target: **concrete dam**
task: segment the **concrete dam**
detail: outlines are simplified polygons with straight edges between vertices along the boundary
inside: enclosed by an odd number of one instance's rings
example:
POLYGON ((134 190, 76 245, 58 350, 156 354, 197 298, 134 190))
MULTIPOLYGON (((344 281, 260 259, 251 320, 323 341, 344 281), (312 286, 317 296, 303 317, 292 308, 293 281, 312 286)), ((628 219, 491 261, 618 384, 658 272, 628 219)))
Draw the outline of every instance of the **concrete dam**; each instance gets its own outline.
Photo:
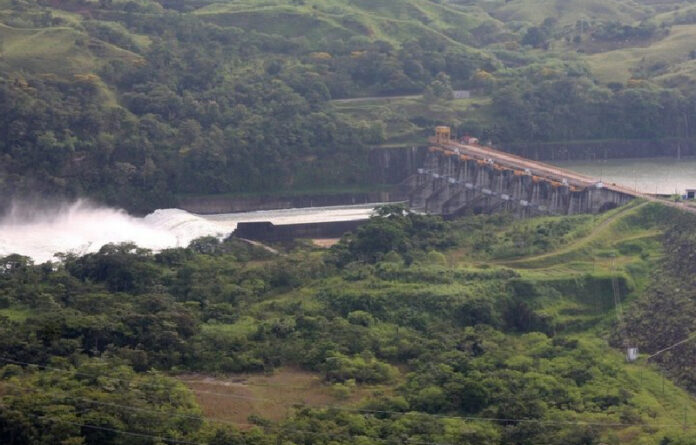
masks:
POLYGON ((459 143, 450 139, 449 127, 438 127, 425 156, 424 164, 402 184, 408 191, 410 207, 414 210, 435 214, 448 215, 491 213, 506 211, 522 216, 551 215, 564 215, 584 213, 598 213, 623 205, 638 196, 636 192, 614 184, 604 184, 597 180, 577 173, 475 144, 459 143))

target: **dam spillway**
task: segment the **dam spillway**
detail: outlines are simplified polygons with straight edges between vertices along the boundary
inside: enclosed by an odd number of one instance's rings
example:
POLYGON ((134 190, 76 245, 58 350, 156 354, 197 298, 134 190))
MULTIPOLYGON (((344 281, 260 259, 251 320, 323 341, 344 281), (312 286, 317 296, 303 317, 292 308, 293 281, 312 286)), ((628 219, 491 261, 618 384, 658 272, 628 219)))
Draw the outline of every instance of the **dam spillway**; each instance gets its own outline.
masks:
POLYGON ((423 165, 403 183, 409 191, 409 205, 414 210, 435 214, 448 215, 509 212, 522 216, 551 215, 566 215, 584 213, 598 213, 624 204, 635 198, 638 194, 626 188, 613 184, 604 184, 594 178, 478 145, 462 144, 439 137, 432 138, 423 165))

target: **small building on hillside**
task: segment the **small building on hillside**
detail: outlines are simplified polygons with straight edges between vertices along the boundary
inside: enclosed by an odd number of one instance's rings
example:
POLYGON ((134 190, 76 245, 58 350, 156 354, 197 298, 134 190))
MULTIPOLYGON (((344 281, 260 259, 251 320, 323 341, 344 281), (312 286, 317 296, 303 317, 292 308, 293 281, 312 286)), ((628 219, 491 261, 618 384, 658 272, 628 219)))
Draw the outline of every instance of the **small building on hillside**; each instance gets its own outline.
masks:
POLYGON ((468 90, 454 90, 453 93, 453 98, 456 99, 467 99, 471 98, 471 92, 468 90))
POLYGON ((686 189, 686 199, 691 200, 696 199, 696 189, 686 189))

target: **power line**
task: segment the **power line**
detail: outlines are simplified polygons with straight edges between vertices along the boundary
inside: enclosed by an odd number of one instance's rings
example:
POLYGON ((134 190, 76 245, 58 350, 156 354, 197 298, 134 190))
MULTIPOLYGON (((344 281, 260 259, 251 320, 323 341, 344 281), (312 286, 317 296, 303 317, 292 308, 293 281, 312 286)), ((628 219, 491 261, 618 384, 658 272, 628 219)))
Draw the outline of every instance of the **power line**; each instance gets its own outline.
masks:
POLYGON ((228 397, 236 399, 240 399, 256 401, 270 402, 275 403, 276 401, 272 399, 255 397, 253 396, 245 396, 233 394, 228 394, 218 393, 210 391, 206 391, 188 387, 189 390, 198 394, 203 394, 216 396, 223 397, 228 397))
POLYGON ((19 365, 30 366, 58 372, 69 373, 74 375, 96 379, 97 378, 102 378, 113 381, 127 383, 137 383, 145 387, 164 389, 168 388, 170 385, 157 384, 150 382, 137 382, 132 379, 127 379, 109 376, 102 374, 101 375, 97 374, 81 372, 74 370, 69 370, 35 363, 27 362, 11 359, 4 357, 0 357, 0 361, 3 361, 7 363, 19 365))
MULTIPOLYGON (((457 416, 436 414, 413 411, 407 412, 402 411, 380 410, 376 410, 344 407, 332 405, 324 405, 309 408, 351 412, 362 414, 411 415, 416 415, 442 419, 459 420, 479 422, 522 423, 533 423, 547 425, 576 425, 583 426, 616 427, 641 426, 666 427, 684 426, 683 424, 651 423, 604 422, 597 422, 548 420, 516 418, 503 418, 471 416, 457 416)), ((192 392, 215 395, 221 397, 228 397, 237 398, 236 395, 193 390, 195 389, 190 389, 192 392)), ((269 402, 280 404, 279 402, 269 399, 249 396, 244 398, 249 400, 269 402)), ((216 421, 223 423, 228 422, 221 419, 200 416, 201 419, 216 421)), ((56 371, 68 373, 72 371, 56 368, 56 371)), ((42 367, 42 365, 24 362, 21 363, 31 365, 42 367)), ((246 426, 249 424, 239 424, 236 426, 246 426)), ((128 380, 113 378, 116 380, 126 381, 128 380)), ((124 408, 128 408, 128 406, 120 405, 124 408)), ((8 360, 1 357, 0 360, 8 360)))
MULTIPOLYGON (((65 394, 52 394, 63 398, 82 401, 86 403, 117 408, 125 409, 142 412, 151 413, 159 415, 170 416, 203 421, 207 420, 239 427, 247 427, 256 426, 252 424, 239 423, 225 420, 198 415, 192 415, 174 412, 168 412, 145 408, 102 401, 77 396, 73 396, 63 393, 65 394)), ((39 391, 32 388, 28 388, 4 381, 0 381, 0 385, 10 386, 22 391, 39 391)))
MULTIPOLYGON (((95 425, 74 422, 49 416, 23 412, 24 415, 31 416, 39 419, 43 419, 54 422, 59 423, 72 425, 84 428, 106 431, 135 437, 155 439, 161 441, 184 445, 207 445, 200 442, 195 442, 182 440, 155 435, 135 432, 113 428, 95 425)), ((8 408, 7 405, 0 404, 1 407, 8 408)))
MULTIPOLYGON (((38 418, 45 418, 52 421, 90 428, 109 431, 134 436, 160 439, 179 444, 204 445, 197 442, 183 441, 159 436, 142 433, 138 433, 111 428, 73 422, 52 418, 47 415, 41 415, 29 413, 23 413, 38 418)), ((105 403, 85 398, 68 396, 62 395, 67 399, 82 400, 108 406, 111 406, 125 409, 151 412, 162 415, 173 415, 181 417, 189 417, 204 420, 210 420, 223 423, 234 426, 258 426, 254 424, 246 424, 238 423, 211 418, 203 416, 190 416, 182 414, 164 412, 139 408, 128 405, 122 405, 110 403, 105 403)), ((272 425, 265 428, 274 429, 278 432, 288 432, 302 434, 322 435, 336 438, 337 437, 352 438, 356 436, 348 433, 324 432, 286 428, 279 425, 272 425)), ((455 444, 427 441, 419 441, 407 438, 406 442, 418 445, 455 445, 455 444)), ((14 387, 22 391, 39 391, 32 388, 27 388, 6 382, 0 382, 0 384, 14 387)), ((90 410, 86 409, 72 414, 82 414, 90 410)))
MULTIPOLYGON (((557 421, 533 419, 507 418, 486 417, 472 416, 457 416, 437 414, 414 411, 407 411, 375 410, 370 409, 354 408, 332 405, 321 405, 308 408, 351 412, 361 414, 408 415, 417 415, 424 416, 446 420, 458 420, 488 422, 513 423, 533 423, 555 425, 573 425, 614 427, 621 426, 650 426, 659 427, 680 426, 683 424, 656 424, 636 423, 614 422, 596 422, 574 421, 557 421)), ((234 396, 230 394, 207 392, 202 393, 222 397, 234 396)), ((273 400, 261 398, 247 397, 252 400, 269 401, 278 404, 280 403, 273 400)), ((200 393, 202 391, 192 390, 193 392, 200 393)))
POLYGON ((646 360, 649 360, 654 357, 662 353, 672 349, 678 346, 694 339, 696 339, 696 333, 670 346, 658 351, 655 353, 647 357, 646 360))

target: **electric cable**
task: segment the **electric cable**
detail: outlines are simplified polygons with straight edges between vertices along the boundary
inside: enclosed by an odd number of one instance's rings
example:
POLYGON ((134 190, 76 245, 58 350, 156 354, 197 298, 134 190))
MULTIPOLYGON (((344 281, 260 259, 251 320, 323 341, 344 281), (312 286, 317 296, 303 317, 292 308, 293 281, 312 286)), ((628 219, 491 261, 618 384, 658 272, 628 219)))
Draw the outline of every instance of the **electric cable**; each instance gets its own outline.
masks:
MULTIPOLYGON (((548 425, 576 425, 587 426, 610 427, 644 426, 661 427, 668 427, 683 426, 683 424, 650 423, 608 422, 568 421, 515 418, 503 418, 471 416, 456 416, 427 413, 410 411, 410 412, 386 410, 375 410, 344 407, 329 405, 323 405, 309 408, 351 412, 361 414, 408 415, 417 415, 441 419, 487 422, 512 423, 534 423, 548 425)), ((250 396, 246 399, 278 403, 269 399, 253 397, 250 396)), ((225 397, 231 396, 231 394, 224 394, 207 392, 202 393, 225 397)), ((208 420, 226 422, 224 420, 200 416, 208 420)), ((66 372, 71 372, 63 369, 57 369, 57 371, 66 372)), ((29 363, 29 365, 42 366, 37 364, 29 363)), ((1 357, 0 360, 7 360, 1 357)), ((193 393, 197 390, 191 390, 193 393)), ((1 381, 0 384, 6 383, 1 381)))

